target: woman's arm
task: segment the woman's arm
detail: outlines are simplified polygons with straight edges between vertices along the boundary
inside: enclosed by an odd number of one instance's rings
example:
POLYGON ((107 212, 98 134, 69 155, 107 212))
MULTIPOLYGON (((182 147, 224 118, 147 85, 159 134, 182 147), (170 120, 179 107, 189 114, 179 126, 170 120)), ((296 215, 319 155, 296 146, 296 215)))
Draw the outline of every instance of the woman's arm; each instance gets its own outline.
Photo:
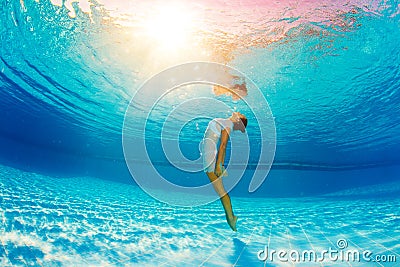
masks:
POLYGON ((226 147, 229 139, 229 130, 227 129, 225 129, 221 131, 220 143, 218 152, 216 164, 215 173, 218 177, 221 176, 223 171, 221 167, 224 165, 225 155, 226 151, 226 147))

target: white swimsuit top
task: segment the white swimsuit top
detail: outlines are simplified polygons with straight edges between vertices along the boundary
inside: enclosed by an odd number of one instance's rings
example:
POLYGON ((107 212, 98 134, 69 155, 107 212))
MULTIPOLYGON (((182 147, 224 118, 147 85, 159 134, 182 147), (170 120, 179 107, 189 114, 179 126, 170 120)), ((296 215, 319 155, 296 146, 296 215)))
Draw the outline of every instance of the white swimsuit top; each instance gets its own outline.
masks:
POLYGON ((211 133, 214 137, 219 139, 221 135, 221 130, 229 128, 231 132, 233 128, 233 123, 230 119, 216 118, 209 122, 205 135, 206 137, 210 137, 211 133))

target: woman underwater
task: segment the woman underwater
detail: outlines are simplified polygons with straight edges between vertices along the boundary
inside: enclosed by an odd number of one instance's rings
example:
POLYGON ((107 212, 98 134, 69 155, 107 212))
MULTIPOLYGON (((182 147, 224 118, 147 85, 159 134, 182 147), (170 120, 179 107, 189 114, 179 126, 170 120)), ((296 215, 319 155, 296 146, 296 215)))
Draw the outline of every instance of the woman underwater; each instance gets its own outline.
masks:
POLYGON ((239 130, 244 133, 247 125, 247 118, 239 112, 234 112, 231 117, 225 119, 221 118, 216 118, 210 121, 204 135, 202 147, 203 164, 204 170, 212 183, 215 190, 218 194, 226 214, 226 220, 233 231, 237 231, 236 227, 237 217, 233 212, 230 198, 224 187, 221 177, 227 175, 227 174, 224 168, 224 164, 226 149, 230 134, 232 131, 239 130), (219 145, 217 150, 218 143, 219 145))

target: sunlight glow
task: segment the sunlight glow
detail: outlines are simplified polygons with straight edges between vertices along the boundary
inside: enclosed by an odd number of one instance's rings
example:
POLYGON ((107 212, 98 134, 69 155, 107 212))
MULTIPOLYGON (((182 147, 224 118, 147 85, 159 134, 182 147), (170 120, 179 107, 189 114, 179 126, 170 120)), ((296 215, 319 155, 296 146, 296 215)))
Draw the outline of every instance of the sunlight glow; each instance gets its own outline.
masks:
POLYGON ((171 49, 178 49, 184 46, 187 46, 190 39, 190 34, 194 31, 195 25, 194 20, 195 16, 189 10, 185 10, 184 6, 175 4, 176 5, 171 5, 159 6, 144 18, 143 23, 145 34, 163 48, 170 50, 171 49))
POLYGON ((110 61, 129 65, 140 66, 140 72, 144 75, 160 71, 169 66, 188 61, 209 61, 213 53, 207 47, 208 43, 204 40, 204 32, 209 31, 205 25, 204 8, 201 4, 189 1, 177 0, 169 1, 153 0, 149 1, 121 0, 98 0, 96 5, 89 0, 50 0, 53 5, 70 10, 69 15, 72 19, 77 16, 76 7, 83 13, 88 15, 94 23, 93 16, 104 15, 100 21, 98 16, 96 21, 103 25, 115 26, 115 31, 107 31, 101 32, 97 39, 106 44, 112 44, 112 51, 104 51, 106 56, 113 55, 114 59, 110 61), (99 14, 92 14, 92 10, 98 10, 99 14), (72 5, 73 2, 78 6, 72 5))

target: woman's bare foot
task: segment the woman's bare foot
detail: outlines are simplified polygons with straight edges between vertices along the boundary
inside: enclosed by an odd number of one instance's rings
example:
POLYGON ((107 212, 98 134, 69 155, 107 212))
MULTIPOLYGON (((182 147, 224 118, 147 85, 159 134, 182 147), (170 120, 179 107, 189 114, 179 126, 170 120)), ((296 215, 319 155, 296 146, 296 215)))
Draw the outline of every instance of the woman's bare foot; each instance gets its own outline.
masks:
POLYGON ((227 218, 227 221, 232 230, 236 232, 237 230, 236 225, 238 217, 234 215, 232 218, 227 218))

